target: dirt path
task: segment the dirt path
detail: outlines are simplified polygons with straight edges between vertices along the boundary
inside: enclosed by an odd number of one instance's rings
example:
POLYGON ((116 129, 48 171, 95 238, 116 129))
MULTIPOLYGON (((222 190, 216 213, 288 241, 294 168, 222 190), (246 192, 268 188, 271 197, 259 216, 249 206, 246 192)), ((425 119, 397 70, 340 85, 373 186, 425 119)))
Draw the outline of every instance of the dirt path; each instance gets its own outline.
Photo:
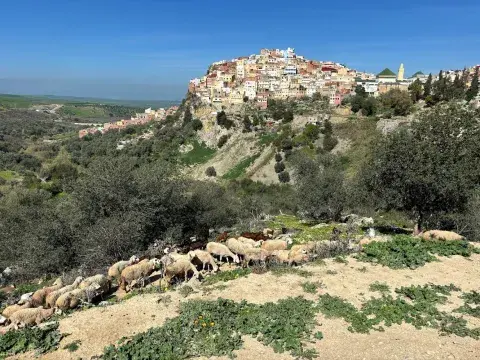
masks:
MULTIPOLYGON (((384 267, 358 262, 354 259, 348 257, 348 264, 338 263, 328 259, 324 265, 303 267, 314 274, 307 279, 291 274, 277 277, 269 273, 261 275, 252 274, 247 277, 221 284, 228 285, 225 289, 208 292, 200 291, 184 299, 178 292, 169 292, 171 303, 167 306, 163 303, 158 303, 159 295, 155 294, 138 296, 115 305, 80 311, 60 321, 60 332, 72 334, 61 341, 60 350, 40 357, 49 360, 89 358, 102 353, 104 347, 114 343, 122 337, 145 331, 152 327, 162 325, 167 318, 176 316, 179 302, 196 298, 213 299, 220 297, 232 299, 236 301, 245 300, 256 303, 274 302, 289 296, 302 296, 313 301, 318 296, 305 293, 300 284, 306 281, 322 281, 323 287, 318 293, 328 293, 342 297, 358 306, 365 300, 378 295, 369 291, 369 285, 375 281, 386 282, 393 291, 396 287, 430 283, 445 284, 453 283, 465 291, 480 290, 480 255, 473 255, 470 259, 457 256, 442 258, 440 262, 430 263, 416 270, 394 270, 384 267), (61 348, 76 340, 81 340, 80 348, 75 352, 71 353, 61 348)), ((324 359, 480 359, 480 341, 454 336, 439 336, 438 331, 433 329, 417 330, 406 324, 386 328, 385 332, 372 332, 368 335, 350 333, 347 329, 348 325, 341 319, 325 319, 323 315, 318 315, 319 331, 323 332, 325 338, 310 345, 314 347, 324 359)), ((286 354, 275 354, 272 349, 251 338, 245 337, 244 348, 236 352, 239 360, 260 357, 264 360, 293 358, 286 354)), ((457 299, 453 298, 452 303, 444 305, 446 309, 459 305, 457 299)), ((24 354, 19 359, 29 358, 24 354)))

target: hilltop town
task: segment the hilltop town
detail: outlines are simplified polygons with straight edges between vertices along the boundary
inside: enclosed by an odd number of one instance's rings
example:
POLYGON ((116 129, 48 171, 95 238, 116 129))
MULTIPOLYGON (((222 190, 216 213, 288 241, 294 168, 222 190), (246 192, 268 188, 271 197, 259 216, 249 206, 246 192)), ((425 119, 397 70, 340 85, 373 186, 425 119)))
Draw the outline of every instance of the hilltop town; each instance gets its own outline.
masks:
POLYGON ((146 109, 143 113, 137 113, 129 119, 123 119, 116 121, 106 123, 102 125, 95 126, 83 129, 79 131, 79 138, 82 138, 90 134, 100 133, 102 134, 109 131, 114 130, 120 130, 124 129, 129 126, 138 125, 143 125, 155 120, 158 121, 164 120, 168 115, 172 115, 178 110, 178 106, 172 106, 166 109, 164 108, 160 108, 156 110, 152 110, 151 108, 146 109))
MULTIPOLYGON (((392 89, 407 90, 416 79, 425 84, 429 76, 419 71, 406 79, 404 64, 400 65, 397 74, 387 68, 376 75, 352 69, 343 64, 327 61, 308 60, 303 56, 296 54, 295 49, 289 48, 285 50, 273 49, 261 49, 260 53, 228 60, 224 60, 213 63, 205 76, 191 80, 189 84, 189 92, 198 96, 203 103, 217 105, 239 104, 249 101, 253 101, 261 108, 267 108, 269 99, 285 99, 300 98, 318 93, 329 98, 330 105, 340 105, 345 97, 353 94, 357 85, 361 85, 368 95, 376 97, 392 89)), ((463 74, 465 70, 451 70, 442 72, 453 81, 455 77, 463 74)), ((467 87, 472 79, 475 72, 475 66, 467 70, 467 87)))

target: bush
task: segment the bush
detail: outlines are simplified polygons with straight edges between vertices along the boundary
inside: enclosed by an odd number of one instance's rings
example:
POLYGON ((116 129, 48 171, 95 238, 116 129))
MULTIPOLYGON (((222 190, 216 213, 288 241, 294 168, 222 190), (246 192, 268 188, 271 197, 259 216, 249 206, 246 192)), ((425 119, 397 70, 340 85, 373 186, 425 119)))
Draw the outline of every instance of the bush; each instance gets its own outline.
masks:
POLYGON ((276 173, 280 173, 285 170, 285 166, 283 162, 277 162, 274 166, 274 168, 276 173))
POLYGON ((385 109, 392 109, 394 115, 401 116, 405 116, 411 113, 413 108, 413 102, 408 92, 397 89, 393 89, 382 95, 381 94, 380 100, 382 104, 385 109))
POLYGON ((221 148, 225 145, 229 138, 229 136, 227 135, 222 135, 219 140, 217 145, 220 149, 221 148))
POLYGON ((215 177, 217 174, 215 168, 212 166, 207 168, 205 173, 206 173, 207 176, 211 177, 215 177))
POLYGON ((283 183, 288 183, 290 180, 290 176, 288 172, 287 171, 283 171, 279 173, 278 176, 279 181, 283 183))
POLYGON ((233 121, 228 119, 226 113, 223 111, 217 113, 217 124, 222 127, 226 128, 228 130, 234 125, 233 121))
POLYGON ((334 149, 337 144, 338 144, 338 140, 335 137, 326 135, 323 140, 323 149, 324 151, 329 152, 334 149))
POLYGON ((194 119, 192 122, 192 127, 194 131, 198 131, 202 129, 203 127, 203 123, 198 119, 194 119))
POLYGON ((281 154, 280 153, 276 153, 275 156, 275 161, 278 162, 282 161, 282 159, 283 159, 281 154))

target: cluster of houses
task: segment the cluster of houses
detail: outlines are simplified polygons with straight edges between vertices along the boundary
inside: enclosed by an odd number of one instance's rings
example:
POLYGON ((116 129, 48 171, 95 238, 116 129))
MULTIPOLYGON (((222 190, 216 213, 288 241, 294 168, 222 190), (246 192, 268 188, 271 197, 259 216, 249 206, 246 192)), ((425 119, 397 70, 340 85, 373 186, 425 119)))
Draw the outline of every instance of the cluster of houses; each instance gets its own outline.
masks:
POLYGON ((128 120, 123 119, 121 120, 110 122, 96 126, 83 129, 79 131, 79 138, 82 138, 90 134, 100 133, 102 134, 109 131, 114 130, 120 130, 124 129, 129 126, 136 125, 143 125, 155 120, 160 121, 165 119, 168 115, 172 115, 178 110, 178 106, 173 106, 166 109, 164 108, 160 108, 156 110, 152 110, 151 108, 146 109, 143 113, 137 113, 128 120))
MULTIPOLYGON (((329 98, 330 104, 335 105, 340 105, 344 97, 353 94, 357 85, 361 85, 370 96, 378 96, 392 89, 408 90, 409 85, 417 79, 424 83, 427 81, 428 75, 418 72, 409 78, 405 78, 405 69, 401 63, 397 75, 388 68, 376 75, 351 69, 341 63, 308 60, 301 56, 296 54, 292 47, 285 50, 273 49, 261 49, 261 53, 213 63, 205 76, 190 80, 189 91, 199 97, 205 103, 216 105, 239 104, 246 101, 255 101, 260 108, 267 108, 268 99, 279 99, 298 98, 318 93, 329 98)), ((455 71, 446 73, 455 77, 455 71)))

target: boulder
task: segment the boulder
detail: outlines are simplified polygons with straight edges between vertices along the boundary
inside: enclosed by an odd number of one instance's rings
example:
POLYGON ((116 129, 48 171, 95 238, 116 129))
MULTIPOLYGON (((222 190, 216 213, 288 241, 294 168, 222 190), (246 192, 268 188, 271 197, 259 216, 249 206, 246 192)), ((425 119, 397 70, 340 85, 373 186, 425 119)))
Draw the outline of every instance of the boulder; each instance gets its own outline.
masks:
POLYGON ((435 230, 430 230, 419 234, 420 237, 425 240, 455 240, 459 241, 460 240, 464 240, 464 237, 456 233, 451 231, 435 230))

